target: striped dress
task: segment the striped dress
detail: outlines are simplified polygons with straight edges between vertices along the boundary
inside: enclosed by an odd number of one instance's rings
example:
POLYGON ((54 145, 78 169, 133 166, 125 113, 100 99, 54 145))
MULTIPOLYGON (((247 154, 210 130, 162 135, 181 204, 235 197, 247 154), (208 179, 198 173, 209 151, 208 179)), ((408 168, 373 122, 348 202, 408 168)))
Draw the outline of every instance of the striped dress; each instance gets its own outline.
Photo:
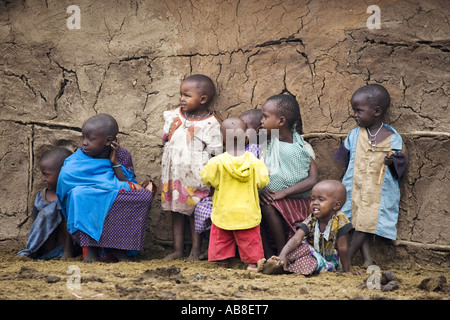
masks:
MULTIPOLYGON (((270 176, 270 182, 266 189, 278 191, 288 188, 307 178, 309 174, 310 162, 310 158, 315 158, 314 152, 309 144, 294 130, 293 135, 293 143, 288 143, 274 139, 270 143, 267 150, 266 163, 268 167, 270 176)), ((288 238, 292 237, 296 233, 296 228, 310 214, 310 199, 311 189, 301 194, 294 195, 288 198, 274 201, 271 204, 281 215, 284 219, 285 232, 288 238)))

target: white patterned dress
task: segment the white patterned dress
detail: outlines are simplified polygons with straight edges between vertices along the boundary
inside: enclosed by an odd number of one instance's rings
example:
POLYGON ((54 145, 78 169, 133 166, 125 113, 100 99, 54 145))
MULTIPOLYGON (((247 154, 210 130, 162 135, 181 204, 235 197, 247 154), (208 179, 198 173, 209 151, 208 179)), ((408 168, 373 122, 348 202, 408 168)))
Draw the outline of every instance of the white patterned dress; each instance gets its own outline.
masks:
POLYGON ((163 139, 169 139, 165 145, 161 165, 162 169, 161 180, 162 184, 161 197, 161 205, 163 210, 178 212, 186 215, 190 215, 194 212, 195 206, 200 200, 209 195, 210 189, 200 180, 200 173, 203 167, 211 157, 211 154, 216 155, 222 152, 222 140, 220 130, 220 123, 213 113, 203 119, 197 120, 187 120, 179 108, 178 109, 164 112, 164 117, 165 123, 163 129, 163 139))

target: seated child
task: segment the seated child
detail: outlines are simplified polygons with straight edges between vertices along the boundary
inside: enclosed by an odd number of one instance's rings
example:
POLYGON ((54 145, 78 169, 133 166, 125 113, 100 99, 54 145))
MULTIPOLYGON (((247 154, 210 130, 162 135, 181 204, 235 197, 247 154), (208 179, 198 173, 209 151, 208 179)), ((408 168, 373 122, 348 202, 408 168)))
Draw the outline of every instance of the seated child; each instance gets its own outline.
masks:
POLYGON ((67 231, 66 223, 57 201, 56 190, 57 182, 60 171, 65 159, 73 153, 65 148, 55 148, 43 155, 39 163, 40 168, 46 188, 38 193, 35 200, 31 217, 34 221, 30 230, 29 236, 25 250, 18 252, 18 254, 32 258, 48 260, 55 258, 65 259, 73 256, 73 244, 71 236, 67 231))
MULTIPOLYGON (((251 109, 244 112, 238 117, 246 123, 247 127, 247 133, 245 151, 248 151, 252 153, 258 158, 260 158, 260 148, 258 144, 258 137, 259 129, 261 125, 262 113, 260 109, 251 109), (250 135, 250 139, 247 139, 249 137, 250 135)), ((212 193, 211 195, 202 199, 197 205, 194 212, 195 222, 195 231, 198 233, 205 233, 209 231, 211 226, 212 198, 212 193)), ((211 193, 215 192, 211 189, 211 193)), ((203 258, 204 254, 200 257, 203 258)))
POLYGON ((347 200, 342 209, 355 227, 350 248, 350 259, 361 249, 365 268, 373 263, 370 240, 376 235, 390 240, 396 240, 400 195, 399 181, 406 169, 406 157, 402 152, 402 138, 395 129, 383 122, 383 117, 390 105, 390 95, 384 87, 378 84, 369 84, 356 90, 350 100, 358 128, 352 129, 341 146, 335 154, 334 158, 347 167, 342 183, 347 187, 347 200))
POLYGON ((279 256, 272 256, 269 260, 261 259, 258 263, 258 271, 268 274, 285 272, 307 275, 336 270, 341 261, 343 271, 349 273, 350 271, 350 261, 348 253, 348 234, 353 228, 347 217, 343 212, 339 211, 346 199, 346 190, 343 184, 335 180, 325 180, 316 184, 312 189, 310 209, 311 213, 308 218, 299 225, 295 234, 287 243, 282 250, 279 256))
POLYGON ((260 231, 261 214, 259 202, 258 191, 269 183, 268 171, 264 163, 249 152, 244 150, 246 131, 245 122, 238 118, 229 118, 222 123, 221 128, 225 152, 209 160, 201 172, 201 179, 205 184, 214 188, 213 203, 213 208, 211 216, 212 223, 211 227, 208 254, 208 261, 219 261, 221 266, 226 267, 229 259, 235 256, 237 243, 241 260, 248 265, 248 270, 256 270, 256 264, 264 255, 260 231))
POLYGON ((268 98, 262 107, 263 118, 261 123, 262 127, 266 131, 269 142, 265 159, 270 175, 270 184, 260 192, 262 216, 262 234, 266 258, 273 256, 272 239, 278 255, 286 242, 295 232, 295 227, 309 215, 309 198, 312 188, 318 180, 318 170, 310 147, 303 139, 301 135, 301 118, 298 103, 293 95, 281 94, 268 98))
POLYGON ((71 156, 66 159, 59 176, 57 188, 57 196, 67 222, 67 228, 82 247, 87 247, 84 262, 92 262, 98 260, 98 248, 111 248, 114 256, 120 261, 128 260, 126 251, 142 250, 143 246, 147 216, 153 197, 154 186, 150 180, 145 189, 136 183, 131 156, 124 148, 120 147, 117 139, 118 127, 116 120, 108 114, 99 114, 87 120, 82 126, 82 147, 71 156))

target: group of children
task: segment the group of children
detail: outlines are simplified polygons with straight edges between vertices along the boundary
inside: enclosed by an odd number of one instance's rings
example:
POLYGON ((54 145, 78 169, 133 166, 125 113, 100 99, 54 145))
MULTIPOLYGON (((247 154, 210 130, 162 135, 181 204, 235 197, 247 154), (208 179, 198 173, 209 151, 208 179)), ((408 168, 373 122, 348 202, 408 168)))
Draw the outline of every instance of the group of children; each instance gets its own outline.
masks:
MULTIPOLYGON (((163 139, 164 149, 161 164, 161 205, 163 210, 171 211, 174 251, 164 259, 176 259, 184 256, 185 223, 190 225, 192 244, 188 260, 200 260, 203 235, 209 234, 208 261, 216 261, 220 267, 227 267, 237 248, 241 260, 248 265, 248 269, 268 274, 286 272, 308 275, 341 268, 350 273, 350 261, 360 249, 366 265, 372 264, 370 239, 375 235, 395 240, 400 193, 398 183, 406 168, 406 160, 402 151, 402 138, 393 128, 383 123, 383 117, 390 104, 389 92, 381 85, 371 84, 358 89, 350 99, 358 127, 352 130, 334 156, 336 160, 348 167, 342 181, 330 180, 318 181, 318 170, 313 149, 302 137, 302 123, 298 104, 294 96, 282 94, 269 97, 260 109, 249 110, 236 117, 219 121, 212 110, 215 87, 213 81, 205 75, 195 74, 183 80, 180 87, 180 107, 164 113, 163 139)), ((37 195, 33 215, 36 219, 31 228, 27 248, 19 254, 38 258, 71 257, 75 246, 82 246, 85 262, 95 261, 106 252, 122 262, 143 248, 146 220, 156 189, 152 181, 137 184, 130 153, 119 146, 117 122, 110 115, 100 114, 87 120, 82 127, 83 142, 81 148, 71 155, 67 149, 57 148, 41 159, 40 166, 47 188, 37 195)))

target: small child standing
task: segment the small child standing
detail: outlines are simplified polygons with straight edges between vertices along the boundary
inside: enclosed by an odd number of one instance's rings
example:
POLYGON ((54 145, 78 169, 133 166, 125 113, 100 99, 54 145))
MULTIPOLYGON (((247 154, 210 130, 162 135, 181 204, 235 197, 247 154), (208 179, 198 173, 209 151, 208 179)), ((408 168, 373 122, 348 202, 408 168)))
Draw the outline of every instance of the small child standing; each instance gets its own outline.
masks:
MULTIPOLYGON (((262 114, 261 110, 257 109, 251 109, 244 112, 238 117, 246 123, 247 128, 247 132, 245 147, 245 151, 249 151, 259 159, 260 159, 260 148, 257 142, 258 142, 257 137, 261 123, 262 114), (247 139, 250 135, 253 138, 247 139)), ((194 212, 195 220, 195 228, 196 232, 201 233, 205 232, 209 230, 211 225, 212 199, 212 195, 204 198, 197 204, 194 212)))
POLYGON ((295 227, 309 215, 309 198, 312 187, 318 182, 318 171, 312 150, 300 134, 301 130, 301 119, 298 102, 292 95, 280 94, 268 98, 262 107, 262 128, 266 130, 269 142, 265 159, 270 175, 270 184, 260 192, 262 216, 262 231, 265 254, 267 258, 274 254, 270 240, 271 238, 275 244, 276 254, 280 253, 286 242, 295 232, 295 227))
POLYGON ((266 261, 265 259, 258 260, 258 271, 268 274, 272 274, 281 273, 285 271, 292 273, 307 275, 315 274, 327 271, 334 271, 341 265, 344 272, 350 273, 350 261, 348 253, 348 234, 353 228, 347 217, 343 212, 339 211, 345 202, 346 196, 346 190, 343 184, 335 180, 325 180, 316 184, 312 189, 310 209, 311 213, 307 219, 297 226, 297 230, 294 236, 289 240, 280 253, 279 257, 273 256, 266 261))
POLYGON ((211 159, 201 172, 201 179, 205 184, 214 188, 213 207, 211 217, 212 223, 211 227, 208 254, 208 261, 218 261, 222 267, 227 267, 229 258, 235 257, 236 243, 238 247, 241 260, 248 265, 248 270, 256 270, 256 264, 264 255, 260 230, 261 215, 258 192, 270 182, 266 165, 245 149, 246 126, 245 122, 238 118, 229 118, 224 121, 221 128, 225 152, 211 159))
POLYGON ((72 238, 68 232, 66 222, 60 207, 57 201, 56 190, 58 177, 65 160, 72 152, 65 148, 55 148, 43 155, 39 163, 40 168, 46 188, 38 193, 35 200, 31 217, 34 221, 29 233, 26 249, 17 253, 32 258, 48 260, 48 259, 57 258, 65 259, 73 257, 73 243, 72 238))
POLYGON ((194 211, 198 202, 209 195, 210 189, 200 180, 200 172, 211 156, 222 152, 222 143, 220 133, 220 124, 210 107, 215 96, 215 86, 211 79, 204 75, 197 74, 187 77, 180 85, 180 107, 175 110, 164 112, 163 144, 164 148, 161 164, 162 169, 161 178, 162 185, 161 204, 163 210, 172 211, 172 233, 174 245, 174 252, 166 256, 165 259, 171 259, 182 258, 184 254, 184 240, 185 218, 189 217, 192 242, 192 247, 188 260, 199 260, 201 245, 201 235, 195 231, 194 211))
POLYGON ((353 94, 350 100, 358 128, 352 129, 334 156, 336 160, 348 167, 342 181, 347 190, 347 200, 342 210, 350 220, 355 228, 350 248, 350 256, 351 260, 360 249, 364 259, 364 266, 370 266, 373 262, 370 243, 371 236, 376 235, 392 240, 396 240, 396 227, 399 211, 400 191, 398 181, 406 170, 406 158, 402 151, 402 138, 393 128, 383 122, 383 117, 390 105, 390 97, 388 92, 383 86, 376 84, 371 84, 360 88, 353 94))

